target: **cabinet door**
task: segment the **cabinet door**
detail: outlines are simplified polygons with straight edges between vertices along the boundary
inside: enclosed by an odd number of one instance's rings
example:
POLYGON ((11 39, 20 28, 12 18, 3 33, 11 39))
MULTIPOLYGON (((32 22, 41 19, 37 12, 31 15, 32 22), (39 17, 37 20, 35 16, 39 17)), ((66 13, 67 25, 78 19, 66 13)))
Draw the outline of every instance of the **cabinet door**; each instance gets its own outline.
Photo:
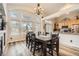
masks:
POLYGON ((2 55, 3 51, 3 38, 4 37, 0 36, 0 57, 2 55))
POLYGON ((1 26, 2 20, 2 16, 0 14, 0 31, 2 27, 1 26))

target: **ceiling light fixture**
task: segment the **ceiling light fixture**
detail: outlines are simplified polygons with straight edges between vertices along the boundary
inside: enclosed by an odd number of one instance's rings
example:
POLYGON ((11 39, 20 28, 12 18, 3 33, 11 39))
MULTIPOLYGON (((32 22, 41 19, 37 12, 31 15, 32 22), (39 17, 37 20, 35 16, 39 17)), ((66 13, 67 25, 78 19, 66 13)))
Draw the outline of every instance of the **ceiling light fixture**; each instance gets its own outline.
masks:
POLYGON ((36 8, 34 8, 34 14, 41 16, 42 19, 44 15, 43 16, 44 12, 44 9, 39 5, 41 4, 38 3, 36 8))

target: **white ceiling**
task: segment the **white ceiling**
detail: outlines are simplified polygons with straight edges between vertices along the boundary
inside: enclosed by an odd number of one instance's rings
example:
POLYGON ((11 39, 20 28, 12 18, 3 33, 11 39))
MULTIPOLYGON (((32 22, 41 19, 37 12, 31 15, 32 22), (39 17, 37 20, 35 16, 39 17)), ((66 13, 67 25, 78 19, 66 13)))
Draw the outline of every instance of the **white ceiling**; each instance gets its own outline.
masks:
POLYGON ((65 4, 63 8, 62 8, 57 12, 48 16, 43 18, 42 20, 46 20, 44 19, 50 20, 48 19, 52 20, 50 19, 55 19, 56 17, 56 19, 60 17, 61 15, 61 19, 63 17, 71 17, 71 18, 75 16, 75 15, 79 13, 79 4, 77 3, 72 3, 74 4, 68 3, 70 4, 65 4))
MULTIPOLYGON (((40 4, 41 6, 44 10, 44 16, 47 16, 57 12, 58 11, 62 8, 63 8, 65 4, 63 3, 42 3, 40 4)), ((34 13, 34 8, 38 5, 35 3, 8 3, 7 5, 7 9, 13 9, 26 10, 28 12, 34 13)))
MULTIPOLYGON (((75 15, 79 13, 79 3, 72 3, 74 4, 70 3, 40 3, 41 6, 44 10, 44 19, 51 19, 55 17, 57 17, 61 15, 60 19, 61 18, 65 17, 69 17, 73 18, 74 16, 72 15, 75 15), (70 13, 69 14, 69 15, 66 14, 70 13), (72 12, 69 11, 74 11, 72 12)), ((7 9, 10 10, 22 10, 28 12, 32 14, 34 13, 34 9, 37 5, 37 3, 8 3, 7 5, 7 9)))

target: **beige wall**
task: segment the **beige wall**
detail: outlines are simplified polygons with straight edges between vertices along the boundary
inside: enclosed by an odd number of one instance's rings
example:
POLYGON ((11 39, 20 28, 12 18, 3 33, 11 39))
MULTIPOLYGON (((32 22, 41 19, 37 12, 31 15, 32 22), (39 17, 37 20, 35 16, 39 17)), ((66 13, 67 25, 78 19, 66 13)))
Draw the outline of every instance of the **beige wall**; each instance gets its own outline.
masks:
POLYGON ((70 28, 74 25, 72 24, 79 24, 79 20, 78 20, 73 19, 69 20, 58 22, 59 24, 59 28, 61 28, 63 26, 68 25, 69 29, 70 28))

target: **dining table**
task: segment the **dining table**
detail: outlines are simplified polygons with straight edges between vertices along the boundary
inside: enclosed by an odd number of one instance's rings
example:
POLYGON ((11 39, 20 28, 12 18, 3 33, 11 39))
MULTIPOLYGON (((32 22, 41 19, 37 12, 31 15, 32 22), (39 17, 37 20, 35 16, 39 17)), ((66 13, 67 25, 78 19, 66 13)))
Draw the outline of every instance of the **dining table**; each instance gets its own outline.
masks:
POLYGON ((37 40, 43 43, 43 52, 42 50, 43 56, 45 56, 48 54, 46 53, 47 41, 48 43, 51 39, 51 37, 49 36, 40 35, 35 38, 39 39, 37 40))

